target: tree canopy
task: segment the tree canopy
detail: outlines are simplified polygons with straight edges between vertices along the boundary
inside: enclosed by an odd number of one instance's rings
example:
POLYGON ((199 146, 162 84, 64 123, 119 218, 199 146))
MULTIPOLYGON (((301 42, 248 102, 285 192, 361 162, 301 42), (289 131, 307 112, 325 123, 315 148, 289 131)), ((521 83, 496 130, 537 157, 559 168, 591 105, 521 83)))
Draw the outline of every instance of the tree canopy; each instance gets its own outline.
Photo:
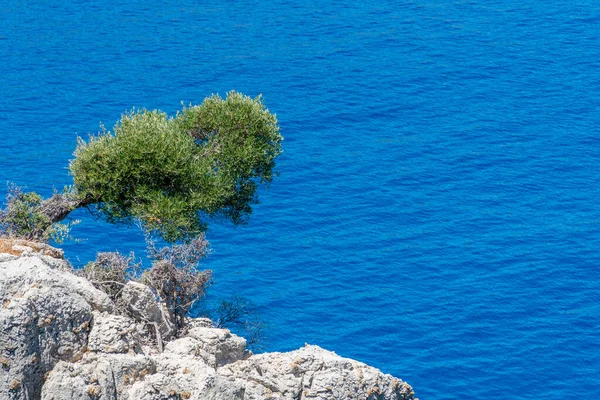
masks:
POLYGON ((236 224, 245 223, 252 210, 251 206, 257 202, 257 187, 270 182, 274 176, 275 160, 280 153, 282 139, 276 117, 266 109, 260 96, 254 99, 236 92, 229 92, 225 98, 215 95, 206 98, 201 105, 184 107, 174 118, 159 110, 133 110, 124 114, 111 131, 105 129, 86 140, 80 139, 69 168, 75 184, 68 192, 56 194, 39 205, 34 212, 42 214, 51 223, 62 220, 74 209, 85 206, 94 208, 110 222, 123 222, 140 221, 144 228, 171 242, 192 238, 205 231, 210 218, 222 217, 236 224))

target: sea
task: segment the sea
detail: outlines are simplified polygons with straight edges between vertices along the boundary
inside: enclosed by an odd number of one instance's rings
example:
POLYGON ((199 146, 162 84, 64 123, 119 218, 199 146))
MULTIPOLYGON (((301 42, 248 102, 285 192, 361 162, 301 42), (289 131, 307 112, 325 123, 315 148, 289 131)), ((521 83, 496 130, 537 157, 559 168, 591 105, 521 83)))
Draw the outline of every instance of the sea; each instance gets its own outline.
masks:
MULTIPOLYGON (((101 123, 110 129, 123 113, 134 108, 161 109, 174 116, 183 104, 199 104, 208 95, 237 91, 254 97, 262 93, 266 107, 277 115, 284 140, 275 181, 261 190, 248 225, 236 227, 225 221, 211 221, 207 235, 212 251, 200 267, 214 271, 206 302, 240 296, 263 318, 263 351, 288 351, 311 343, 379 368, 412 384, 419 399, 600 399, 600 2, 589 0, 408 0, 404 1, 212 0, 2 0, 0 12, 0 198, 5 198, 9 181, 47 196, 73 182, 67 169, 78 139, 97 133, 101 123)), ((144 235, 134 226, 112 226, 82 209, 72 216, 82 221, 71 232, 78 240, 62 245, 74 266, 81 267, 101 251, 133 251, 142 260, 145 256, 144 235)))

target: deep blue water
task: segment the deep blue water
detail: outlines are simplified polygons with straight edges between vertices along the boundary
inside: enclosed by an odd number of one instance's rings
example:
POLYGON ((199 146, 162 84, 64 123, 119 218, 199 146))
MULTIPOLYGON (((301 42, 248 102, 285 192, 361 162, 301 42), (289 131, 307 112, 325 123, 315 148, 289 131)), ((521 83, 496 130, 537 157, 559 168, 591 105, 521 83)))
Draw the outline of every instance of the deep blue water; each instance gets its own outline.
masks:
MULTIPOLYGON (((129 0, 94 1, 6 0, 0 4, 0 178, 46 194, 71 182, 67 168, 78 137, 97 131, 100 120, 110 128, 123 112, 134 107, 160 108, 174 114, 182 101, 198 103, 207 95, 235 90, 252 95, 262 93, 270 110, 278 114, 286 150, 278 163, 279 177, 261 196, 247 227, 213 224, 208 234, 213 250, 204 266, 213 269, 216 281, 210 296, 243 295, 255 303, 267 324, 266 351, 290 350, 310 342, 368 363, 412 383, 420 399, 600 399, 600 203, 600 4, 596 1, 366 1, 362 2, 256 1, 129 0)), ((73 234, 88 241, 64 246, 76 266, 93 258, 96 251, 114 250, 143 252, 143 238, 136 229, 108 226, 81 212, 75 216, 84 219, 73 234)), ((0 184, 0 197, 6 195, 6 185, 0 184)))

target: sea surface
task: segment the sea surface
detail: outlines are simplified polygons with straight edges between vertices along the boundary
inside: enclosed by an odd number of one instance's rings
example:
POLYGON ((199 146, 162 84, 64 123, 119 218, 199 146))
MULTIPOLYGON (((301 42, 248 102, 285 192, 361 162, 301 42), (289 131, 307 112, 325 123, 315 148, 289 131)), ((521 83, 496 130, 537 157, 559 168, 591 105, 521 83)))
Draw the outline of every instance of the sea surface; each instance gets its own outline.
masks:
MULTIPOLYGON (((182 102, 198 104, 209 94, 235 90, 253 96, 262 93, 267 107, 277 115, 286 142, 278 164, 279 177, 263 191, 248 225, 239 228, 217 220, 206 234, 213 250, 203 266, 215 272, 208 300, 240 295, 253 303, 265 322, 265 351, 288 351, 309 342, 362 361, 410 382, 420 399, 600 399, 600 2, 591 0, 389 1, 293 1, 3 0, 0 7, 0 199, 5 197, 9 181, 46 195, 72 182, 67 169, 78 138, 98 131, 100 122, 110 128, 123 112, 136 106, 176 113, 182 102)), ((96 252, 118 250, 144 256, 144 237, 135 227, 111 226, 82 211, 73 234, 85 241, 65 244, 66 254, 77 267, 94 258, 96 252)))

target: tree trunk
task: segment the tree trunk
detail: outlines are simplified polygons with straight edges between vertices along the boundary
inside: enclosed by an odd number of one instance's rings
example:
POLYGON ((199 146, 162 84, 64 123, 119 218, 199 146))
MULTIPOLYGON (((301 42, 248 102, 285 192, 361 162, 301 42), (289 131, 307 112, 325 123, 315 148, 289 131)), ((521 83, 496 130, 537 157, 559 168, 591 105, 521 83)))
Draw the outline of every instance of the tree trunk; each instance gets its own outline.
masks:
POLYGON ((40 206, 40 209, 43 214, 48 217, 51 223, 59 222, 67 217, 75 209, 94 203, 94 202, 88 199, 83 199, 73 195, 74 194, 66 194, 56 193, 51 197, 43 201, 40 206))

